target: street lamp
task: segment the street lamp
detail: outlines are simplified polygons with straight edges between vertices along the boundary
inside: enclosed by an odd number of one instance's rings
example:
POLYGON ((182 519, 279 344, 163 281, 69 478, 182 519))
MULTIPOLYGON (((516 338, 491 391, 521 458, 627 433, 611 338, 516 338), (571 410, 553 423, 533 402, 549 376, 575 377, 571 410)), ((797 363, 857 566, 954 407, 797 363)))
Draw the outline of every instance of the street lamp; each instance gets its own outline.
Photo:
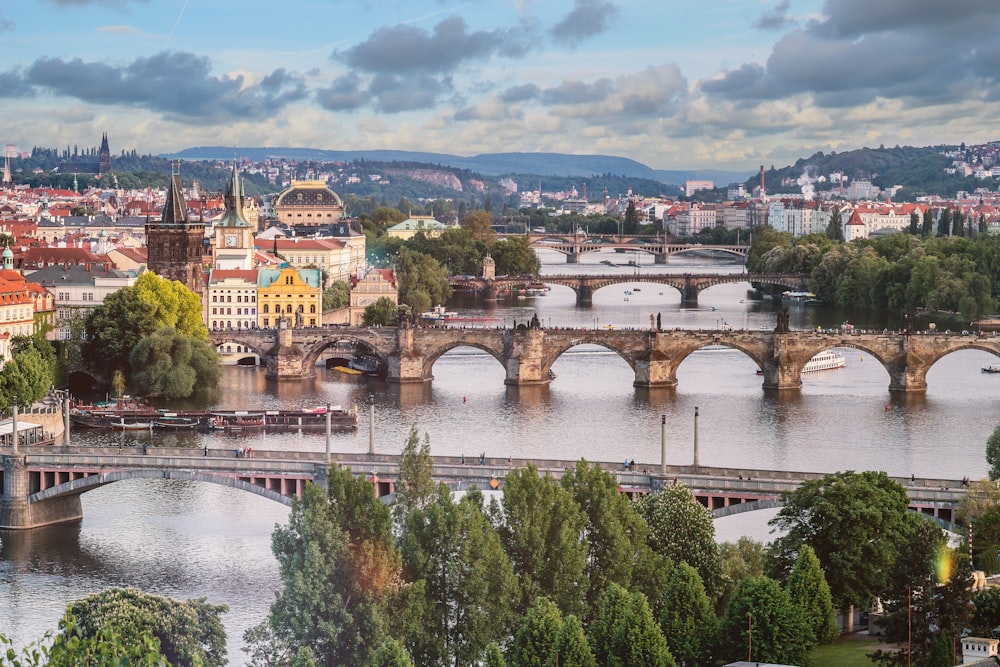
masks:
POLYGON ((375 455, 375 423, 374 419, 375 415, 375 410, 374 395, 370 393, 369 396, 369 426, 370 424, 369 433, 369 454, 373 456, 375 455))

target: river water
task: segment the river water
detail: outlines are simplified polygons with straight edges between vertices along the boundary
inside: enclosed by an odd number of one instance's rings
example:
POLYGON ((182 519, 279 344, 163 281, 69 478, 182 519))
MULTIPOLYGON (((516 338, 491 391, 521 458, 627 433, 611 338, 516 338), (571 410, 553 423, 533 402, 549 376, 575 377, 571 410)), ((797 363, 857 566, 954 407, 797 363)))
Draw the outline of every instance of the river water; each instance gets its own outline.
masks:
MULTIPOLYGON (((828 472, 847 469, 876 469, 899 475, 961 478, 985 476, 985 441, 996 425, 1000 404, 1000 375, 980 373, 981 366, 997 362, 989 353, 966 351, 946 356, 929 371, 927 395, 897 399, 888 392, 889 375, 877 361, 858 350, 845 350, 846 369, 803 375, 803 389, 786 395, 764 394, 752 360, 732 349, 713 349, 696 352, 680 365, 676 389, 641 390, 631 387, 635 375, 621 358, 597 346, 570 349, 553 367, 556 377, 548 387, 513 388, 503 385, 504 373, 497 360, 471 347, 454 350, 435 363, 433 383, 422 386, 399 386, 322 370, 314 381, 276 384, 265 380, 262 369, 226 367, 217 408, 307 407, 328 403, 360 408, 358 432, 333 434, 334 452, 367 452, 372 432, 378 452, 399 453, 412 424, 430 437, 432 453, 621 461, 627 458, 652 466, 659 462, 661 414, 667 418, 668 461, 691 464, 695 406, 699 408, 699 462, 705 465, 828 472), (376 405, 373 432, 367 405, 376 405)), ((22 645, 53 629, 67 602, 112 586, 137 586, 149 592, 181 598, 201 597, 231 607, 224 619, 229 638, 229 664, 243 665, 242 631, 264 619, 280 582, 269 544, 273 527, 287 518, 287 508, 257 496, 211 484, 146 480, 116 483, 84 494, 82 522, 19 533, 0 532, 0 630, 22 645)), ((546 296, 500 303, 490 308, 458 297, 448 308, 478 319, 475 326, 507 326, 536 314, 543 326, 648 327, 650 313, 660 313, 663 328, 773 328, 775 305, 753 300, 746 283, 721 285, 702 292, 698 309, 680 309, 680 294, 670 287, 639 283, 599 289, 590 308, 577 308, 573 291, 555 286, 546 296)), ((324 451, 324 435, 291 433, 235 437, 209 434, 133 435, 76 430, 72 441, 83 444, 152 444, 324 451)), ((659 272, 736 272, 740 266, 695 259, 662 267, 624 265, 633 257, 608 252, 586 257, 584 265, 566 265, 561 255, 543 252, 543 274, 577 272, 637 275, 659 272)), ((793 330, 851 322, 861 327, 895 326, 891 321, 815 308, 791 307, 790 318, 793 330)), ((731 539, 741 531, 730 526, 719 534, 731 539)))

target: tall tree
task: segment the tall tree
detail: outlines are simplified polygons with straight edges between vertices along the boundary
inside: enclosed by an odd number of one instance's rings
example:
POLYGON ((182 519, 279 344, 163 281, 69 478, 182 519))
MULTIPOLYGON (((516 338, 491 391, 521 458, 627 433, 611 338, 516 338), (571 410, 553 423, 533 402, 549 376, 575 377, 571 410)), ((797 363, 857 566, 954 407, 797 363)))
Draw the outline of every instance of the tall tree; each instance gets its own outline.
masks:
POLYGON ((686 563, 681 563, 672 570, 669 582, 663 593, 662 611, 659 623, 671 653, 680 665, 688 667, 710 663, 712 649, 718 622, 702 582, 695 569, 686 563))
POLYGON ((719 550, 715 538, 715 532, 712 514, 695 499, 689 488, 682 484, 668 487, 642 497, 636 504, 637 511, 645 520, 649 528, 648 541, 654 551, 670 559, 674 564, 686 562, 696 569, 710 596, 715 597, 720 570, 719 550))
POLYGON ((909 230, 908 230, 911 235, 918 235, 920 230, 920 217, 916 211, 912 211, 910 215, 909 230))
POLYGON ((588 643, 599 665, 608 665, 612 655, 615 638, 615 629, 622 619, 626 618, 628 607, 631 597, 627 590, 620 585, 612 584, 605 591, 600 601, 599 610, 595 618, 588 627, 588 643))
POLYGON ((834 616, 834 610, 830 590, 815 552, 809 545, 803 545, 788 577, 787 588, 791 601, 800 607, 804 619, 814 634, 816 642, 820 644, 829 643, 839 635, 834 616))
POLYGON ((389 638, 384 641, 376 651, 370 664, 369 667, 414 667, 414 664, 404 646, 396 639, 389 638))
POLYGON ((28 406, 44 397, 52 386, 55 366, 47 360, 39 350, 31 346, 14 355, 0 370, 0 405, 6 407, 11 405, 16 397, 21 406, 28 406))
POLYGON ((426 600, 417 635, 411 641, 411 653, 420 664, 474 664, 491 641, 499 642, 510 636, 515 621, 514 608, 517 601, 517 583, 512 565, 501 547, 499 537, 482 512, 480 493, 472 491, 456 503, 452 501, 450 490, 443 484, 427 506, 415 505, 406 517, 401 543, 405 573, 409 581, 422 581, 426 600))
POLYGON ((753 576, 745 579, 739 584, 721 621, 719 636, 719 657, 727 661, 742 660, 788 664, 806 664, 809 652, 815 644, 811 630, 802 617, 800 608, 792 602, 787 592, 774 579, 753 576))
POLYGON ((886 586, 888 572, 898 556, 908 530, 906 517, 909 500, 905 490, 883 472, 866 471, 859 473, 845 471, 806 481, 793 491, 782 493, 784 505, 770 524, 787 533, 773 542, 772 550, 779 562, 781 570, 787 572, 803 544, 813 547, 821 563, 835 603, 846 613, 853 604, 866 604, 886 586))
POLYGON ((947 208, 943 208, 940 213, 938 219, 937 235, 940 237, 948 236, 950 230, 951 220, 951 210, 947 208))
POLYGON ((1000 480, 1000 425, 998 425, 987 440, 986 451, 986 459, 989 466, 989 479, 992 481, 1000 480))
POLYGON ((408 305, 416 312, 424 312, 433 306, 443 304, 452 295, 446 268, 431 256, 421 253, 413 252, 404 247, 400 250, 396 268, 397 283, 399 287, 399 301, 408 305))
POLYGON ((961 210, 954 210, 952 217, 952 236, 957 237, 963 237, 965 234, 965 221, 961 210))
POLYGON ((581 622, 575 615, 569 615, 564 620, 556 639, 554 652, 547 663, 547 667, 597 667, 596 661, 590 648, 581 622))
POLYGON ((721 574, 719 586, 720 592, 716 605, 716 610, 724 610, 730 597, 741 580, 749 576, 761 576, 765 575, 766 557, 766 551, 763 544, 745 536, 739 538, 736 543, 725 542, 720 545, 721 574))
POLYGON ((487 647, 484 655, 483 662, 483 667, 506 667, 506 664, 498 644, 492 641, 487 647))
POLYGON ((646 542, 648 530, 646 524, 636 512, 632 504, 618 489, 618 483, 611 474, 601 469, 599 465, 580 460, 574 468, 564 474, 560 482, 587 517, 585 532, 589 549, 584 571, 590 584, 587 607, 596 611, 597 601, 609 584, 616 583, 627 588, 631 587, 633 566, 650 556, 646 542))
POLYGON ((492 228, 492 215, 486 210, 480 210, 467 213, 462 217, 460 224, 462 228, 468 231, 473 239, 484 243, 488 246, 492 245, 496 240, 496 234, 492 228))
POLYGON ((638 232, 639 224, 639 216, 635 206, 634 200, 630 199, 627 205, 624 218, 623 229, 623 233, 628 234, 634 234, 638 232))
POLYGON ((547 667, 551 655, 553 655, 563 622, 562 615, 555 603, 545 597, 538 597, 528 611, 523 622, 515 635, 510 657, 510 662, 518 667, 547 667))
POLYGON ((329 472, 327 492, 315 484, 306 484, 301 501, 294 500, 288 524, 277 528, 272 537, 272 549, 278 562, 283 586, 272 606, 267 620, 246 632, 244 637, 254 665, 286 664, 292 661, 313 660, 318 664, 368 664, 377 648, 388 637, 391 626, 390 608, 395 616, 406 617, 407 609, 400 604, 401 562, 392 537, 390 510, 375 497, 373 486, 364 479, 354 477, 349 470, 332 468, 329 472))
POLYGON ((933 211, 930 207, 927 207, 923 214, 922 218, 921 235, 924 237, 929 237, 933 228, 933 220, 934 216, 933 211))
POLYGON ((827 238, 836 241, 844 241, 843 228, 843 223, 841 213, 839 208, 835 206, 831 209, 830 218, 827 226, 826 233, 827 238))
POLYGON ((626 617, 614 627, 615 647, 611 652, 608 664, 623 667, 676 667, 676 663, 669 649, 665 638, 660 628, 654 620, 645 595, 641 593, 632 593, 626 612, 626 617))
POLYGON ((376 302, 366 306, 362 316, 362 322, 364 326, 395 326, 398 324, 399 312, 399 307, 389 297, 380 297, 376 302))
POLYGON ((491 513, 521 585, 521 601, 517 608, 523 610, 538 597, 548 597, 565 613, 579 614, 583 610, 589 584, 586 577, 586 560, 589 546, 584 532, 588 518, 574 501, 572 495, 547 473, 542 478, 533 464, 525 468, 512 471, 506 476, 502 499, 502 512, 494 507, 491 513))
POLYGON ((412 424, 407 441, 400 455, 400 466, 396 497, 393 510, 402 522, 415 509, 424 509, 438 497, 438 489, 433 480, 433 461, 431 456, 429 435, 425 434, 423 442, 420 441, 416 426, 412 424))

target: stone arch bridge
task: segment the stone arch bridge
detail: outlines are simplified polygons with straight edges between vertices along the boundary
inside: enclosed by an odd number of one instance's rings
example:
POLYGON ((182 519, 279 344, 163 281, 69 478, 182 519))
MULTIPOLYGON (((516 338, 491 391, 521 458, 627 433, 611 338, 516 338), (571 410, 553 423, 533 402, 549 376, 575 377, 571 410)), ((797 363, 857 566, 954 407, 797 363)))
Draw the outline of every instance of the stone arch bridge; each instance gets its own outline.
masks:
POLYGON ((699 292, 717 285, 747 282, 774 285, 797 291, 806 290, 808 274, 764 274, 742 273, 714 274, 659 274, 637 273, 633 275, 549 275, 533 277, 500 277, 492 279, 454 277, 449 281, 452 287, 477 292, 483 300, 495 300, 501 291, 530 283, 543 283, 547 285, 561 285, 573 289, 577 297, 577 305, 591 305, 594 292, 610 285, 644 283, 667 285, 681 292, 681 306, 687 308, 697 307, 699 292))
POLYGON ((317 363, 326 349, 346 343, 361 346, 380 359, 387 370, 387 381, 402 383, 431 382, 434 362, 451 349, 466 346, 486 351, 504 368, 506 385, 536 385, 551 382, 550 368, 563 353, 580 344, 595 344, 615 352, 634 370, 634 387, 652 388, 677 386, 677 368, 692 352, 710 346, 722 346, 740 350, 754 361, 763 373, 763 389, 784 390, 801 388, 801 370, 815 354, 836 347, 864 350, 882 364, 890 377, 889 392, 926 392, 926 374, 936 361, 953 352, 968 349, 981 350, 1000 356, 1000 336, 979 336, 931 332, 912 334, 901 332, 870 333, 801 331, 635 330, 521 328, 512 329, 377 327, 331 327, 212 331, 212 344, 239 343, 258 353, 266 366, 269 379, 300 379, 314 376, 317 363))

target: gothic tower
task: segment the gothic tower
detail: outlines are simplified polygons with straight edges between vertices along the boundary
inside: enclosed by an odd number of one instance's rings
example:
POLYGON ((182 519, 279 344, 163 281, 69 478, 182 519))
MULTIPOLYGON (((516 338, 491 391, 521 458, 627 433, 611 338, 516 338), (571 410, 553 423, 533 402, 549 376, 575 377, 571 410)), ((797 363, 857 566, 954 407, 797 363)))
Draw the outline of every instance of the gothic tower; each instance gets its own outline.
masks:
POLYGON ((234 160, 231 180, 227 185, 225 195, 226 211, 221 219, 215 222, 215 252, 214 269, 252 269, 255 251, 253 228, 243 215, 244 199, 237 164, 234 160))
POLYGON ((163 278, 179 281, 200 296, 204 295, 204 276, 202 263, 204 224, 200 221, 196 222, 189 220, 179 173, 172 173, 165 206, 159 222, 146 221, 147 268, 163 278))
POLYGON ((111 161, 110 150, 106 133, 104 133, 102 137, 102 141, 99 152, 98 174, 104 174, 111 171, 111 161))

